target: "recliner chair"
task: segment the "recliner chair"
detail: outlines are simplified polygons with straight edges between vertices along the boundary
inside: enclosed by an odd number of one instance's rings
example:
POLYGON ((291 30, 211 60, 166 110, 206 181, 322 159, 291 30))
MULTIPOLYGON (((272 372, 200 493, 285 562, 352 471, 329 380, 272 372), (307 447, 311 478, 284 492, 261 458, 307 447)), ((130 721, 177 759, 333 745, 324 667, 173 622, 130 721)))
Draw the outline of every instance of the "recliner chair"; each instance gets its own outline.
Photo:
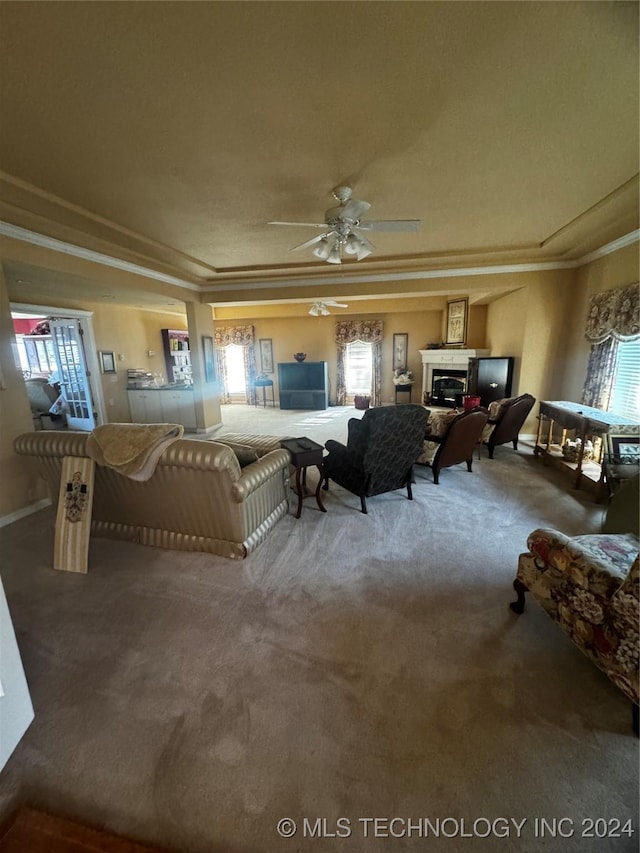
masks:
POLYGON ((324 490, 328 489, 330 479, 360 497, 362 513, 367 513, 366 497, 406 487, 409 500, 412 500, 413 465, 421 450, 429 413, 424 407, 412 403, 395 406, 386 406, 366 410, 361 419, 351 418, 348 424, 348 442, 346 446, 334 440, 326 441, 325 448, 330 452, 324 459, 324 490))
POLYGON ((519 432, 536 401, 535 397, 527 393, 514 398, 507 398, 493 402, 489 406, 489 419, 482 435, 482 441, 488 448, 489 458, 493 459, 495 447, 511 441, 515 450, 517 450, 519 432))

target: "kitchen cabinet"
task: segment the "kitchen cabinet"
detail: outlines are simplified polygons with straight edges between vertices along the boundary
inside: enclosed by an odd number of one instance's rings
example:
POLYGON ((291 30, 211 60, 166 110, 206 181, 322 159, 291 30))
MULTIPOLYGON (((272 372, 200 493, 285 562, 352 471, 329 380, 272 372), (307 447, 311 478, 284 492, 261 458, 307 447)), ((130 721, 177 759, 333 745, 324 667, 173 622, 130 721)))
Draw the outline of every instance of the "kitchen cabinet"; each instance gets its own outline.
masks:
POLYGON ((127 390, 132 423, 178 423, 183 425, 186 431, 196 431, 196 421, 194 393, 191 389, 173 389, 165 387, 160 389, 127 390))

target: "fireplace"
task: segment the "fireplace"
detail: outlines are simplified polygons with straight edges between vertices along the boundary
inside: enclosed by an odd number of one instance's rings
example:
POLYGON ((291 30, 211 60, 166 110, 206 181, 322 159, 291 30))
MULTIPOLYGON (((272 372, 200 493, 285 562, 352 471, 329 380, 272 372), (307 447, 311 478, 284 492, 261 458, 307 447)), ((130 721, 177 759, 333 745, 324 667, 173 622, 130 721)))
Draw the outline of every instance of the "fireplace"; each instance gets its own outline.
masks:
MULTIPOLYGON (((458 381, 463 380, 466 386, 469 359, 489 356, 491 352, 487 349, 443 349, 419 350, 423 366, 422 389, 422 403, 430 406, 433 389, 434 372, 440 374, 439 379, 449 377, 458 381)), ((457 405, 462 405, 462 395, 466 390, 460 391, 459 386, 451 382, 445 396, 460 394, 460 401, 457 405)), ((452 407, 457 404, 448 402, 440 405, 452 407)), ((439 386, 440 391, 444 386, 439 386)), ((433 405, 439 405, 434 401, 433 405)))
POLYGON ((467 381, 467 372, 463 370, 450 369, 444 368, 434 368, 432 373, 431 404, 446 407, 461 407, 463 403, 462 396, 466 393, 467 381))

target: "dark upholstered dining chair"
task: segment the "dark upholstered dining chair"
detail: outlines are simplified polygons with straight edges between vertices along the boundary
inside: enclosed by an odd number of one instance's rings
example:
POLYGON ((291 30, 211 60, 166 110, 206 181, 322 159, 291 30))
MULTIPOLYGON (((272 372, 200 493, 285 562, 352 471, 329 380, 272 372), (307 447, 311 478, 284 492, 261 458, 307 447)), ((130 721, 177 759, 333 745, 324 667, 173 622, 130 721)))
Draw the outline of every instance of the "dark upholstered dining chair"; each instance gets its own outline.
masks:
POLYGON ((472 472, 472 459, 474 450, 479 444, 481 435, 488 418, 488 410, 478 407, 458 414, 450 413, 443 415, 435 414, 429 422, 427 433, 424 437, 423 448, 416 461, 431 467, 435 484, 439 484, 439 472, 443 468, 466 462, 468 471, 472 472))
POLYGON ((519 432, 537 399, 528 393, 514 398, 506 398, 502 400, 495 401, 489 405, 489 419, 483 431, 482 440, 488 449, 489 458, 493 459, 495 447, 511 441, 515 450, 517 450, 519 432))
POLYGON ((325 448, 329 451, 324 460, 324 490, 329 489, 329 479, 361 498, 361 512, 367 514, 366 497, 406 487, 409 500, 412 500, 413 465, 422 448, 429 411, 420 405, 403 404, 395 406, 384 406, 366 410, 361 419, 351 418, 348 424, 348 441, 346 446, 334 440, 326 441, 325 448))

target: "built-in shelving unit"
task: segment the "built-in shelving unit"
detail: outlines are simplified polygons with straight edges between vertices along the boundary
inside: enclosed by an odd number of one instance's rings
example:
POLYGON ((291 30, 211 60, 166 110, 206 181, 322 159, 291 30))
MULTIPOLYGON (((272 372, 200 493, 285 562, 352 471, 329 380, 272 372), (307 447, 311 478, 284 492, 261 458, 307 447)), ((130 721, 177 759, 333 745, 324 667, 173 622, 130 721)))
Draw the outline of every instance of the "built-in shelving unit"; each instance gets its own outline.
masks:
POLYGON ((161 329, 167 377, 168 384, 181 383, 191 383, 192 379, 189 332, 182 330, 161 329))

